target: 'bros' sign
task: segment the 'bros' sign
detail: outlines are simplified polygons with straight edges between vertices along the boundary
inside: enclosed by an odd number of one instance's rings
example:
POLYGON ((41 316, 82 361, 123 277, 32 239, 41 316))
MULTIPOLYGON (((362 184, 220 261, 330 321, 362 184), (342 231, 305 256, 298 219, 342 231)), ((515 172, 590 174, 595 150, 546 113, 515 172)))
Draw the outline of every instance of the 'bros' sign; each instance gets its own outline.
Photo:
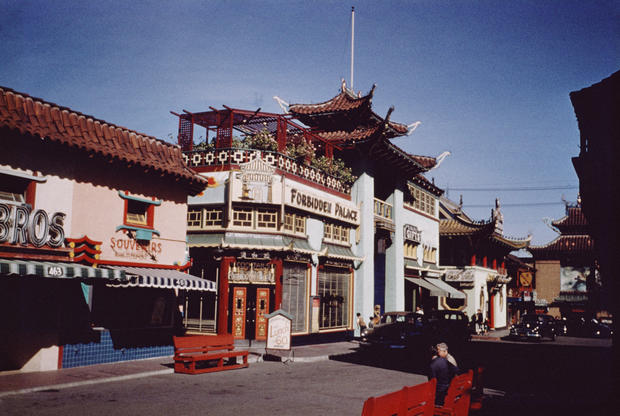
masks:
POLYGON ((32 212, 29 205, 12 205, 0 203, 0 243, 19 244, 26 246, 30 244, 36 247, 41 247, 47 244, 49 247, 58 248, 62 246, 65 238, 63 225, 66 214, 59 212, 54 213, 50 217, 46 211, 39 209, 32 212))

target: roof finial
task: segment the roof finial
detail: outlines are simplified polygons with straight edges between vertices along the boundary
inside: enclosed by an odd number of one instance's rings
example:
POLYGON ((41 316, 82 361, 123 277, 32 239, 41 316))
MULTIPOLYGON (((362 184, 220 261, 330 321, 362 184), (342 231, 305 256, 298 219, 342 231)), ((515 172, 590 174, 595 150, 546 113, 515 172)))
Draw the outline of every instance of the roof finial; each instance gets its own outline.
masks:
POLYGON ((346 80, 343 78, 342 77, 341 84, 341 88, 342 92, 345 92, 346 88, 346 80))

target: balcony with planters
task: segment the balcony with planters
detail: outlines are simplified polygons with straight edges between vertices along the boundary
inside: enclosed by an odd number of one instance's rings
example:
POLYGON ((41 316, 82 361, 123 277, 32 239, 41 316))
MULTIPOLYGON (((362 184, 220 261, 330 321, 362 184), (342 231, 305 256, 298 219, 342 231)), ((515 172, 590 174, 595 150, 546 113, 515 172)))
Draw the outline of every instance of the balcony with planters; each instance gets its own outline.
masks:
POLYGON ((323 139, 306 127, 302 126, 288 115, 276 114, 234 109, 227 107, 221 111, 213 108, 210 112, 174 114, 179 117, 178 142, 182 149, 186 165, 199 172, 235 170, 239 165, 260 157, 285 176, 290 176, 337 193, 350 195, 351 186, 357 178, 352 173, 351 169, 341 160, 334 155, 340 148, 323 139), (196 128, 204 128, 204 135, 196 135, 196 128))

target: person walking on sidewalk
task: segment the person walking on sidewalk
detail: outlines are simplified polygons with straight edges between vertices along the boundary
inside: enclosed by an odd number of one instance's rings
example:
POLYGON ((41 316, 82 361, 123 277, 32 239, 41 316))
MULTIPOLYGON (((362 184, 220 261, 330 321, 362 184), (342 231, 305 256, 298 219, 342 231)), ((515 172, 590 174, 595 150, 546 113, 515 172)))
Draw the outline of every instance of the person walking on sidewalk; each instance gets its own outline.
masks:
POLYGON ((363 318, 359 312, 355 315, 357 316, 356 327, 356 337, 360 337, 363 335, 366 328, 367 327, 365 322, 363 318))
POLYGON ((475 324, 476 334, 479 335, 484 332, 484 318, 481 309, 478 309, 476 314, 475 317, 475 324))

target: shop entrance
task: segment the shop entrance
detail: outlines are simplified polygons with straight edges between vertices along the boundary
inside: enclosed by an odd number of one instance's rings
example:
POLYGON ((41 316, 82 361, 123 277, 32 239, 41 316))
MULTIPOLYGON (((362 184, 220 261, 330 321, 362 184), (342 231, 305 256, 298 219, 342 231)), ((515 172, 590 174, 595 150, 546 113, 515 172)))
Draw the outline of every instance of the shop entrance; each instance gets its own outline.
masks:
POLYGON ((275 295, 273 288, 253 285, 244 285, 242 286, 232 286, 232 291, 231 304, 228 309, 232 311, 232 332, 235 339, 266 340, 267 336, 267 318, 265 317, 270 311, 270 306, 275 295))

